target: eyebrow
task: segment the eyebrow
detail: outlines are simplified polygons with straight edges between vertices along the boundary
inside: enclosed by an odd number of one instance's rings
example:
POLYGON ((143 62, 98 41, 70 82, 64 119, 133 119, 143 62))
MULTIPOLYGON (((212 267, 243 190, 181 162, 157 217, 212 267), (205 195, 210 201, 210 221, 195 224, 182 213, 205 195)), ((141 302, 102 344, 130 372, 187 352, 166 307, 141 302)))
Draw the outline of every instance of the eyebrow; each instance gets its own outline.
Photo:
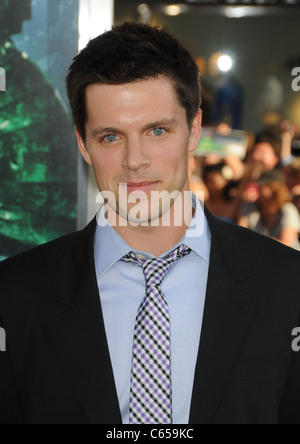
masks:
MULTIPOLYGON (((158 127, 176 127, 178 124, 178 120, 174 119, 164 119, 154 122, 150 123, 146 125, 142 128, 142 132, 144 132, 150 129, 158 127)), ((118 134, 125 135, 124 131, 121 130, 117 128, 111 127, 98 127, 91 131, 91 134, 94 139, 95 138, 100 136, 104 134, 118 134)))

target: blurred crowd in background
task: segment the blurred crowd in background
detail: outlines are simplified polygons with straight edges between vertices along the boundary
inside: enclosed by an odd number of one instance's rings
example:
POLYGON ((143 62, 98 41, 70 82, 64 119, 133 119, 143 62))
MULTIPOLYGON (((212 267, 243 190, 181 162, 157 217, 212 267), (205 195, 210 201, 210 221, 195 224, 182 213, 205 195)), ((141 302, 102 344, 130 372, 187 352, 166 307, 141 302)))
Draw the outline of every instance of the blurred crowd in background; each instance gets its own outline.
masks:
MULTIPOLYGON (((193 192, 203 191, 206 205, 213 215, 221 219, 245 227, 272 238, 290 247, 300 250, 300 156, 300 137, 296 126, 290 122, 279 120, 275 123, 265 125, 258 134, 249 134, 249 141, 246 155, 244 160, 234 156, 222 157, 213 154, 205 157, 190 155, 189 160, 189 169, 190 187, 193 192)), ((221 124, 215 129, 222 134, 232 131, 226 124, 221 124)))

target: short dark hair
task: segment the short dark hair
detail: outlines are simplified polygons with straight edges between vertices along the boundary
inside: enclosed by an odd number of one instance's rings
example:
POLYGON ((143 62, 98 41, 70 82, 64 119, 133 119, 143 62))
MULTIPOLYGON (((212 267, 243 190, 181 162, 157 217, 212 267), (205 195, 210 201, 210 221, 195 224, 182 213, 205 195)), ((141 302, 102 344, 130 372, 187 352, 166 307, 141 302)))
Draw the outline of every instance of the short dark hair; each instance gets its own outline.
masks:
POLYGON ((118 85, 152 79, 160 75, 164 75, 173 82, 180 104, 186 111, 188 124, 191 125, 201 105, 201 97, 200 74, 191 54, 175 37, 165 30, 158 27, 153 27, 143 24, 126 22, 120 25, 114 26, 112 30, 107 32, 92 40, 88 44, 74 59, 67 77, 67 91, 75 124, 81 136, 85 141, 86 134, 85 127, 87 120, 87 115, 85 91, 89 85, 96 84, 118 85))

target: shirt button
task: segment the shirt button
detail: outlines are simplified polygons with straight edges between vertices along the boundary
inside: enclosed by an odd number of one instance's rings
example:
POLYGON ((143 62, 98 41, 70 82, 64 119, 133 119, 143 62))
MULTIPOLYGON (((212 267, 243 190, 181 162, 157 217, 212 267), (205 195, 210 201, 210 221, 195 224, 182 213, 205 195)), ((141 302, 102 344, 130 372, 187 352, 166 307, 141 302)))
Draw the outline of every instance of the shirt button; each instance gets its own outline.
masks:
POLYGON ((137 254, 136 257, 141 260, 145 260, 145 256, 140 254, 137 254))

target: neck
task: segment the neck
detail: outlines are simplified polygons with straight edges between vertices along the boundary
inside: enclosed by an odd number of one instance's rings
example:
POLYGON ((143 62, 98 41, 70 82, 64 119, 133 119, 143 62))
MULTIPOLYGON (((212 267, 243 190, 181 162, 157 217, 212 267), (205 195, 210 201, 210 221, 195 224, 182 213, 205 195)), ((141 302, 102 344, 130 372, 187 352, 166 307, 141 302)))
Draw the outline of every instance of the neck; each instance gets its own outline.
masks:
POLYGON ((189 191, 188 185, 183 189, 177 199, 181 198, 185 205, 182 205, 181 224, 177 223, 178 219, 177 210, 175 218, 176 201, 170 208, 167 213, 162 216, 156 224, 158 226, 154 226, 149 223, 148 226, 139 225, 136 227, 129 223, 121 223, 121 219, 118 215, 117 219, 118 223, 114 227, 115 229, 128 244, 135 250, 145 251, 158 257, 173 247, 185 234, 192 220, 194 213, 192 208, 190 199, 186 199, 187 194, 185 192, 189 191), (164 223, 167 220, 171 222, 166 227, 164 223))

